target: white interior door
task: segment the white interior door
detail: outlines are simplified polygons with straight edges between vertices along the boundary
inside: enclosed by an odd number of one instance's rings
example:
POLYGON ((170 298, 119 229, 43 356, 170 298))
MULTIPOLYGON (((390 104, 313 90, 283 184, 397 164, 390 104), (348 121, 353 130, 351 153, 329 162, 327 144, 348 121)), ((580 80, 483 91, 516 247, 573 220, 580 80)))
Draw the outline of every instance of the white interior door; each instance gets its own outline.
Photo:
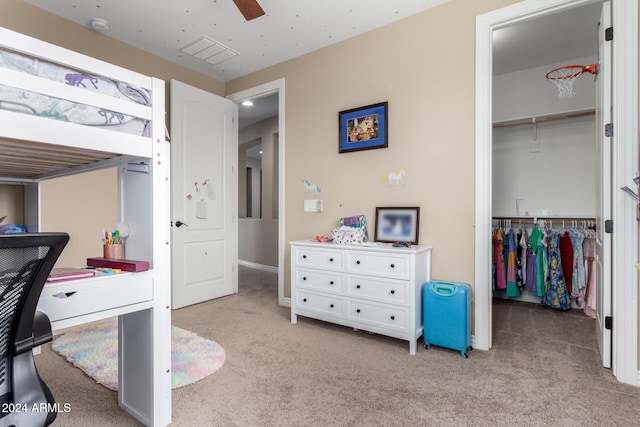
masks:
POLYGON ((596 333, 598 346, 604 367, 611 368, 612 335, 606 319, 611 317, 612 306, 611 299, 611 235, 605 231, 605 221, 611 219, 611 138, 605 133, 605 125, 611 122, 611 41, 605 40, 605 30, 611 26, 610 3, 606 1, 602 7, 598 31, 599 51, 599 60, 597 74, 596 95, 597 149, 596 158, 599 160, 596 179, 597 247, 596 261, 597 265, 596 288, 596 333))
POLYGON ((172 305, 174 309, 227 295, 237 291, 237 177, 235 171, 237 160, 237 108, 232 101, 177 81, 171 80, 171 91, 172 225, 172 305))

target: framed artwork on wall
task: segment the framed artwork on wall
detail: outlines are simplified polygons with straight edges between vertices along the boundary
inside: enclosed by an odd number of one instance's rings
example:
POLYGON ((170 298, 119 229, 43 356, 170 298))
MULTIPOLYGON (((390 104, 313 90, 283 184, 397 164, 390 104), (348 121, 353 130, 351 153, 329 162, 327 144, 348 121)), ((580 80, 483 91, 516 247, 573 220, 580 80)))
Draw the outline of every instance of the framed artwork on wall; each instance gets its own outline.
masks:
POLYGON ((420 207, 376 207, 375 241, 392 243, 395 242, 405 242, 413 244, 418 244, 419 222, 419 217, 420 207))
POLYGON ((388 102, 380 103, 342 111, 339 112, 339 153, 345 153, 349 152, 388 147, 388 102))

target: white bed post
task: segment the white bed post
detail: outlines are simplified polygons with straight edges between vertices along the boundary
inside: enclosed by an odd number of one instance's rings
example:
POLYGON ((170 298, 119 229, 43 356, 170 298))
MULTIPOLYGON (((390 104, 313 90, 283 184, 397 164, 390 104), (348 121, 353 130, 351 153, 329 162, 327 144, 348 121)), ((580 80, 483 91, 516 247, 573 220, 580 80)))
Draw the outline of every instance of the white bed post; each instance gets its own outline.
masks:
MULTIPOLYGON (((127 412, 145 425, 165 426, 171 423, 171 288, 170 219, 170 147, 164 136, 164 108, 155 109, 152 127, 153 153, 152 158, 138 159, 149 164, 149 173, 127 172, 127 165, 123 164, 120 171, 121 219, 135 228, 138 239, 126 249, 128 259, 152 259, 154 304, 151 309, 130 313, 119 317, 119 384, 118 404, 127 412)), ((164 105, 164 81, 153 78, 154 105, 164 105)))

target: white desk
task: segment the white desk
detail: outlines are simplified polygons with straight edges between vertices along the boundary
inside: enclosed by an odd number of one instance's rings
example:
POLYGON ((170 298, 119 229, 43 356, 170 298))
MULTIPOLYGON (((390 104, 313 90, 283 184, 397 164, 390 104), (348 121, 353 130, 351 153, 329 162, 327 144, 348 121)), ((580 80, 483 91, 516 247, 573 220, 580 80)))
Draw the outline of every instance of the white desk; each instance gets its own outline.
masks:
POLYGON ((145 425, 167 425, 163 409, 171 404, 170 395, 171 368, 170 361, 170 306, 157 306, 158 298, 154 299, 154 282, 157 287, 160 282, 154 279, 153 270, 142 272, 107 275, 98 271, 96 277, 48 284, 44 287, 37 309, 48 315, 54 331, 77 326, 91 322, 118 316, 119 362, 119 383, 118 402, 120 407, 145 425))

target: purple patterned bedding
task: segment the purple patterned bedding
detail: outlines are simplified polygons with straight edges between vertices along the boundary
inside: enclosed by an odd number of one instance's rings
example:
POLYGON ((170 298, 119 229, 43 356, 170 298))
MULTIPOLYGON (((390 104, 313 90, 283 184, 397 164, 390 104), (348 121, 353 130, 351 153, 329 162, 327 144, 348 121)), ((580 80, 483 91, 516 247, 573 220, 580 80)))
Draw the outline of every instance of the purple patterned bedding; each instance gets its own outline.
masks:
MULTIPOLYGON (((111 128, 118 131, 148 136, 147 121, 96 107, 50 97, 36 92, 29 91, 0 84, 0 108, 16 112, 40 116, 85 125, 111 128)), ((151 106, 149 91, 121 82, 117 82, 97 76, 84 74, 57 65, 5 51, 0 50, 0 67, 22 72, 60 82, 76 87, 144 105, 151 106)))

